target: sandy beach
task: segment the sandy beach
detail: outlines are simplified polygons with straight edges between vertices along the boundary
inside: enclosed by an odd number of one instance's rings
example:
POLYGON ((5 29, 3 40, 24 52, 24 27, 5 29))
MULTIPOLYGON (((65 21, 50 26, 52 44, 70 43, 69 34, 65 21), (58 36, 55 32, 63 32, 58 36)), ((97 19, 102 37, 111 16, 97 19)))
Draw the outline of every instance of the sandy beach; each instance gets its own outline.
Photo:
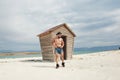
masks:
MULTIPOLYGON (((61 67, 59 69, 55 69, 55 62, 50 62, 42 61, 42 58, 40 57, 23 58, 9 59, 0 59, 0 80, 120 80, 120 51, 118 50, 114 51, 107 51, 103 52, 95 53, 88 54, 74 55, 72 60, 65 60, 66 66, 65 68, 61 67)), ((60 63, 61 65, 61 62, 60 63)))

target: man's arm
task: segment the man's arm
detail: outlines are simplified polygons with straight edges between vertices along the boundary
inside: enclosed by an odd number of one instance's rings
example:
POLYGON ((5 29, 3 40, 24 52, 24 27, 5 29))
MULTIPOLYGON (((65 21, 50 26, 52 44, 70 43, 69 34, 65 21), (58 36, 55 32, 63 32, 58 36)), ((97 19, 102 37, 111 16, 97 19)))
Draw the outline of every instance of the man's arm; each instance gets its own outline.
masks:
POLYGON ((54 48, 56 48, 55 39, 55 37, 52 41, 52 44, 54 48))
POLYGON ((61 45, 62 49, 64 46, 64 42, 62 38, 61 45))
POLYGON ((55 38, 53 38, 52 43, 53 49, 53 53, 55 53, 54 49, 55 47, 55 38))

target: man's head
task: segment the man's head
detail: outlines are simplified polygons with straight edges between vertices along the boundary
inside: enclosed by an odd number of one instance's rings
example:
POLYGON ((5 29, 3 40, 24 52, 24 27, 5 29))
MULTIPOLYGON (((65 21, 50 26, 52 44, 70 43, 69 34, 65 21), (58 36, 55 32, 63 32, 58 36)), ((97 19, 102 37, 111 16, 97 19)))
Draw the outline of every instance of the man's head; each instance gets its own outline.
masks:
POLYGON ((59 38, 61 38, 62 34, 63 33, 59 32, 56 34, 58 37, 59 38))

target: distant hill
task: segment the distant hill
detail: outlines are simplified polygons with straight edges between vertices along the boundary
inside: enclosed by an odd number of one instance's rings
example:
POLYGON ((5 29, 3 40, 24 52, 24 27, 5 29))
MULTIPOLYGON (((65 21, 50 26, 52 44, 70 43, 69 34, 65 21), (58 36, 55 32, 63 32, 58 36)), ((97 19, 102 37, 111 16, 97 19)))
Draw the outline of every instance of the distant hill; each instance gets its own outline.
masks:
POLYGON ((7 50, 0 50, 0 53, 9 53, 22 52, 40 52, 40 50, 23 50, 19 51, 7 50))
POLYGON ((15 51, 9 50, 0 50, 0 53, 10 53, 15 51))
MULTIPOLYGON (((40 52, 40 50, 23 50, 25 51, 21 51, 24 52, 40 52)), ((19 52, 21 52, 20 50, 19 52)))
POLYGON ((114 50, 118 50, 120 47, 120 45, 115 45, 113 46, 106 46, 94 47, 89 48, 85 47, 86 48, 74 48, 74 51, 105 51, 114 50))
MULTIPOLYGON (((74 48, 75 53, 77 51, 103 51, 114 50, 118 50, 120 47, 120 45, 115 45, 113 46, 104 46, 96 47, 86 48, 88 47, 82 48, 74 48)), ((19 51, 7 50, 0 50, 0 53, 6 53, 19 52, 40 52, 40 50, 23 50, 19 51)))

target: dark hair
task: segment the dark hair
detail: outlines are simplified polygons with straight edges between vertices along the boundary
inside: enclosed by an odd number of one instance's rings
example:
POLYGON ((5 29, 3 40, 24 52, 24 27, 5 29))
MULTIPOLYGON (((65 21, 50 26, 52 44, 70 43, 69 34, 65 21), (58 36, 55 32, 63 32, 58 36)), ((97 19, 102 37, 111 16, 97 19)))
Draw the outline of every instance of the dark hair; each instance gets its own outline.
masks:
POLYGON ((58 32, 56 35, 63 34, 60 32, 58 32))

